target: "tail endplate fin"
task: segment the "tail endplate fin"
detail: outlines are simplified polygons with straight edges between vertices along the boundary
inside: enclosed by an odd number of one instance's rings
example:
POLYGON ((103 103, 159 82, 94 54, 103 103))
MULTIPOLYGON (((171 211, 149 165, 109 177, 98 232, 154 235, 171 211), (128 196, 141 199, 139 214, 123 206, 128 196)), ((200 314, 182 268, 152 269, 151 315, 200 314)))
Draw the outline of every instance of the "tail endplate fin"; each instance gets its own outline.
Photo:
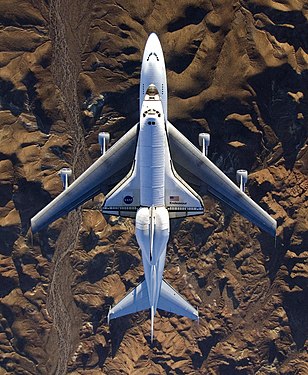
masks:
POLYGON ((151 309, 151 343, 153 343, 154 333, 154 317, 155 313, 154 312, 154 306, 152 306, 151 309))

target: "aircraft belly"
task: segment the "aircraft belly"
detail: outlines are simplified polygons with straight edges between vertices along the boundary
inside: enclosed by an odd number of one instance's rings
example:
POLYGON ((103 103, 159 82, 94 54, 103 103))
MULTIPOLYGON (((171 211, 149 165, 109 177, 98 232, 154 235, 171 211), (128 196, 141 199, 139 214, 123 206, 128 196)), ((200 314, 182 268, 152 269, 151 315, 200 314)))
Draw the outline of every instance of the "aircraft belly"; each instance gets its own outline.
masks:
POLYGON ((136 218, 136 235, 137 241, 141 249, 142 253, 142 257, 147 260, 147 262, 153 265, 156 265, 161 255, 166 248, 169 238, 170 229, 169 224, 169 215, 167 209, 163 207, 154 208, 152 225, 155 226, 151 228, 151 208, 146 207, 142 207, 137 211, 136 218), (153 231, 153 240, 151 237, 151 231, 153 231))
POLYGON ((168 243, 170 230, 169 225, 169 215, 167 209, 163 207, 149 207, 151 208, 143 207, 138 210, 136 217, 136 235, 137 241, 141 249, 146 282, 148 290, 150 306, 156 311, 159 297, 165 260, 167 243, 168 243))

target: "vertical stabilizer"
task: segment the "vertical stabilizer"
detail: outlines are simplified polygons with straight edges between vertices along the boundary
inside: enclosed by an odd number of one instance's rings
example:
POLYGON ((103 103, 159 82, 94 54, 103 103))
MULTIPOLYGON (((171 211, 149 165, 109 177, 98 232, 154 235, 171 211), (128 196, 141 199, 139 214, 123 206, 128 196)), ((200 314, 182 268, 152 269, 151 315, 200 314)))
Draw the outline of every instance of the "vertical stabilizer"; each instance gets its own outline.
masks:
POLYGON ((154 331, 154 306, 151 306, 151 343, 153 343, 154 331))

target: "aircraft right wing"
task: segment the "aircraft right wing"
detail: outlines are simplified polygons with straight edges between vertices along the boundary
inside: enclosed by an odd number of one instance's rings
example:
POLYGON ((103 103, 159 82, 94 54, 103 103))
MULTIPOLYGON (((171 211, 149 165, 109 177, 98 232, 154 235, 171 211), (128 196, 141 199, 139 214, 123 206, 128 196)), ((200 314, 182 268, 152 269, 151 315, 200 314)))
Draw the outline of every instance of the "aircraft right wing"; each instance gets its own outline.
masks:
POLYGON ((109 188, 118 183, 121 178, 123 168, 127 174, 127 170, 132 164, 134 159, 139 129, 139 124, 137 124, 132 128, 103 155, 83 173, 64 191, 39 212, 31 219, 31 227, 33 233, 37 232, 51 223, 79 206, 88 200, 94 197, 101 192, 106 193, 109 188))
POLYGON ((183 135, 168 121, 168 138, 172 160, 178 165, 194 177, 200 187, 205 187, 208 192, 227 204, 258 227, 263 230, 274 236, 276 235, 276 230, 277 224, 275 220, 256 203, 236 186, 232 181, 183 135))

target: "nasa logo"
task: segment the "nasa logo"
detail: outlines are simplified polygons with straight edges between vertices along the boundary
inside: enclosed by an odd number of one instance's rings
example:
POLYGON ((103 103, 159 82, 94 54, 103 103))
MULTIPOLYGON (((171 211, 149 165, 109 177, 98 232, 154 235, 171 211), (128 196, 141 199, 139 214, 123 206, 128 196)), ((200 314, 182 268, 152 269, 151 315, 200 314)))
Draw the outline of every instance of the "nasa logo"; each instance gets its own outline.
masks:
POLYGON ((131 196, 125 196, 123 200, 125 202, 123 203, 130 204, 133 202, 133 197, 131 196))

